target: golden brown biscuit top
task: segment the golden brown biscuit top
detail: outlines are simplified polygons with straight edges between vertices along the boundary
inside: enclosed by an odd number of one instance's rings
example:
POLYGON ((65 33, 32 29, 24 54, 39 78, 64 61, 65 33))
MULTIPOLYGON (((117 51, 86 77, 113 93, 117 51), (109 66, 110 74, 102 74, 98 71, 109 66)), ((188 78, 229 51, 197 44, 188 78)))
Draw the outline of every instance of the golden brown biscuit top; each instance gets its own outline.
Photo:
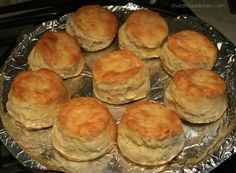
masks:
POLYGON ((71 133, 76 136, 79 137, 95 135, 101 132, 106 128, 110 121, 113 121, 114 125, 115 124, 114 119, 106 107, 100 102, 96 99, 91 97, 78 97, 80 98, 75 98, 68 101, 61 105, 59 109, 58 118, 57 116, 58 121, 64 130, 71 133))
POLYGON ((162 104, 149 102, 139 102, 141 103, 134 104, 128 107, 127 110, 123 116, 120 124, 123 126, 127 126, 127 128, 136 133, 146 137, 159 139, 163 139, 167 137, 171 137, 183 132, 183 130, 182 123, 177 114, 177 113, 162 104))
POLYGON ((11 86, 12 95, 13 93, 18 99, 22 99, 29 102, 33 104, 39 104, 44 105, 49 104, 56 100, 64 97, 68 98, 67 91, 61 78, 54 72, 48 69, 43 68, 37 71, 23 71, 17 74, 11 86))
POLYGON ((176 72, 173 78, 173 82, 175 85, 175 91, 180 94, 186 96, 197 99, 201 98, 218 96, 219 95, 225 93, 226 87, 225 81, 213 71, 200 69, 188 69, 184 70, 181 70, 176 72))
POLYGON ((118 82, 123 81, 129 78, 130 78, 140 71, 140 69, 144 67, 144 63, 133 53, 129 51, 125 51, 121 50, 119 51, 114 51, 107 54, 101 58, 96 61, 93 67, 93 75, 96 80, 101 82, 108 83, 118 82))
POLYGON ((81 52, 79 44, 77 43, 75 39, 65 32, 63 31, 59 31, 57 32, 47 32, 42 35, 38 41, 35 47, 35 54, 39 53, 44 60, 50 65, 55 67, 57 66, 61 66, 59 67, 74 65, 72 64, 77 63, 81 56, 81 52))
POLYGON ((184 60, 188 62, 197 63, 199 63, 214 64, 216 60, 217 54, 217 50, 215 46, 213 44, 206 36, 201 33, 189 30, 185 30, 180 32, 179 32, 169 37, 167 43, 168 47, 175 55, 184 60))
POLYGON ((118 24, 116 16, 109 10, 99 5, 87 5, 80 8, 73 15, 76 25, 91 36, 101 38, 110 39, 114 37, 117 31, 118 24))
POLYGON ((164 38, 167 36, 168 32, 168 27, 166 22, 164 18, 162 17, 157 13, 150 10, 139 10, 134 12, 129 15, 126 21, 126 32, 130 33, 132 35, 137 39, 142 42, 143 45, 150 48, 154 48, 159 47, 164 38))

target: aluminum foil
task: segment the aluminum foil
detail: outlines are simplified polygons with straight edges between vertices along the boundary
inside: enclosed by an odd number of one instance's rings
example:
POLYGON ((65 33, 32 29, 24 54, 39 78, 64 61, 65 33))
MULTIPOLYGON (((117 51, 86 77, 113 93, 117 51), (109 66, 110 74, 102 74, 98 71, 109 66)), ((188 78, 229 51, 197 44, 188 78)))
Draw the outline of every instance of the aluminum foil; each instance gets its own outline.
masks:
MULTIPOLYGON (((2 142, 15 157, 26 167, 42 170, 51 170, 81 172, 114 172, 119 173, 123 172, 146 173, 162 172, 169 173, 193 173, 208 172, 216 167, 236 152, 236 128, 235 106, 236 68, 236 48, 230 41, 212 26, 196 17, 186 16, 180 16, 174 17, 164 13, 160 13, 168 22, 170 35, 187 28, 202 32, 207 35, 210 40, 214 42, 218 49, 218 58, 213 70, 223 77, 227 83, 227 92, 228 106, 227 111, 223 117, 214 123, 199 125, 195 125, 184 123, 184 127, 186 142, 182 152, 172 161, 167 164, 155 167, 144 167, 133 163, 124 158, 120 152, 115 148, 109 153, 103 157, 94 161, 77 163, 78 162, 68 162, 54 152, 51 142, 51 128, 47 129, 35 131, 29 131, 23 128, 21 124, 17 122, 7 113, 6 108, 7 97, 11 83, 17 73, 20 71, 28 68, 27 61, 27 57, 41 35, 47 31, 56 31, 65 29, 65 22, 70 14, 63 16, 59 19, 46 22, 37 27, 33 32, 22 35, 19 39, 18 45, 12 50, 11 54, 5 63, 0 73, 1 107, 0 138, 2 142)), ((107 52, 118 49, 117 43, 117 39, 106 49, 93 53, 83 52, 87 65, 80 76, 73 78, 64 81, 71 93, 73 97, 86 96, 93 96, 91 68, 96 59, 100 57, 107 52)), ((153 101, 162 102, 165 88, 170 78, 162 68, 159 58, 145 61, 148 68, 151 81, 151 87, 147 99, 153 101)), ((119 26, 123 23, 128 15, 133 11, 142 8, 132 3, 129 3, 123 6, 105 6, 116 14, 119 20, 119 26)), ((121 116, 125 109, 126 105, 122 106, 115 106, 106 104, 114 116, 118 123, 121 116)))

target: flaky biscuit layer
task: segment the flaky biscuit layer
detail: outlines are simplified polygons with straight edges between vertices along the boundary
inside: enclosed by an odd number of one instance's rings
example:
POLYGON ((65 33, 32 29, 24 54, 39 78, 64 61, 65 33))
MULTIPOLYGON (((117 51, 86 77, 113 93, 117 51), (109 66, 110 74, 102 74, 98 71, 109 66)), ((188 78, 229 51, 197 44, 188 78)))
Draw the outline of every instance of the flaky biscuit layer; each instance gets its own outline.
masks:
POLYGON ((157 13, 153 11, 149 10, 137 10, 129 15, 127 19, 124 24, 120 27, 118 34, 119 38, 119 47, 124 50, 128 50, 132 51, 137 54, 140 58, 144 59, 148 58, 159 57, 160 55, 161 44, 167 36, 168 34, 168 27, 166 22, 164 18, 163 18, 157 13))
POLYGON ((167 107, 158 103, 144 102, 139 102, 141 103, 134 104, 128 107, 121 119, 118 130, 118 146, 121 151, 127 158, 136 163, 146 165, 156 165, 163 164, 169 161, 175 157, 181 150, 184 144, 184 136, 183 129, 181 121, 178 116, 174 111, 167 107))
POLYGON ((99 5, 88 5, 80 8, 74 13, 70 16, 66 24, 66 31, 71 35, 75 37, 83 49, 89 51, 95 51, 100 50, 109 46, 115 37, 117 32, 118 22, 116 16, 109 10, 99 5))
POLYGON ((138 58, 135 54, 129 51, 123 51, 114 51, 107 54, 95 62, 93 69, 93 91, 96 97, 105 102, 113 104, 121 104, 136 100, 143 98, 147 95, 150 85, 150 81, 147 69, 143 61, 138 58))
POLYGON ((67 91, 61 78, 54 72, 48 69, 41 69, 37 71, 23 71, 17 74, 11 86, 8 96, 7 109, 10 115, 11 115, 18 121, 22 123, 25 128, 29 129, 37 129, 49 127, 53 125, 58 109, 59 105, 65 101, 69 99, 69 95, 67 91))
POLYGON ((183 30, 168 37, 167 41, 164 44, 161 51, 161 58, 162 64, 164 68, 169 74, 173 76, 175 72, 182 69, 195 68, 208 69, 208 70, 212 69, 215 63, 217 56, 217 50, 215 46, 213 44, 206 36, 201 33, 195 31, 187 30, 183 30))
POLYGON ((94 159, 99 157, 110 151, 114 144, 116 132, 115 120, 114 119, 106 107, 96 99, 91 97, 81 97, 79 98, 75 98, 61 105, 56 121, 52 131, 52 140, 54 148, 64 157, 69 160, 76 161, 82 161, 94 159))
POLYGON ((63 31, 60 31, 56 32, 47 32, 42 35, 39 39, 35 46, 32 50, 28 58, 28 62, 30 69, 34 70, 35 71, 40 69, 41 68, 47 68, 52 70, 59 74, 63 79, 68 78, 79 75, 83 69, 84 65, 84 60, 81 55, 81 52, 79 44, 77 43, 75 39, 70 36, 70 35, 63 31))
POLYGON ((178 112, 181 118, 192 123, 206 123, 213 122, 220 118, 224 113, 226 111, 227 103, 225 91, 226 89, 226 85, 223 79, 214 72, 209 70, 197 69, 187 69, 185 70, 181 70, 176 72, 173 78, 170 82, 165 91, 164 100, 165 104, 171 107, 178 112))

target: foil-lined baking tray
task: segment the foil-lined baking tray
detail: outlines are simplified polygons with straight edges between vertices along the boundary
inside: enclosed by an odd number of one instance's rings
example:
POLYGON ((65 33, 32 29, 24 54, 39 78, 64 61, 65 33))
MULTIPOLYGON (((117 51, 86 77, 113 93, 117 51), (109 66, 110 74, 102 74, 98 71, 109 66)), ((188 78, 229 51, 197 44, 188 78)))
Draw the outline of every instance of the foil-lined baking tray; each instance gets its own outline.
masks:
MULTIPOLYGON (((18 72, 25 69, 28 69, 27 58, 30 52, 42 34, 47 31, 53 31, 64 30, 66 21, 70 14, 63 16, 59 19, 46 22, 37 27, 32 33, 25 34, 20 37, 18 45, 12 50, 11 54, 5 63, 0 73, 1 107, 0 138, 2 142, 15 157, 26 167, 43 170, 51 170, 81 172, 114 172, 119 173, 123 172, 146 173, 162 172, 169 173, 193 173, 208 172, 216 167, 236 152, 236 128, 235 106, 236 68, 236 48, 229 40, 212 26, 196 17, 188 16, 179 16, 175 17, 164 13, 159 13, 168 21, 169 31, 170 35, 184 29, 192 29, 196 31, 203 32, 210 40, 214 42, 218 50, 218 58, 213 70, 219 74, 227 83, 227 91, 228 107, 226 113, 220 119, 213 123, 200 125, 194 125, 184 122, 184 128, 186 140, 185 145, 181 153, 169 163, 164 165, 153 167, 146 167, 134 164, 123 157, 121 153, 115 148, 103 157, 90 162, 68 162, 54 152, 51 142, 51 128, 37 131, 29 131, 23 128, 21 124, 17 122, 7 113, 6 108, 7 97, 11 83, 18 72)), ((101 51, 91 53, 87 52, 82 52, 87 64, 81 75, 64 81, 71 93, 72 97, 87 96, 93 96, 92 87, 92 79, 91 68, 96 59, 100 57, 107 52, 118 49, 117 39, 107 48, 101 51)), ((170 78, 163 69, 159 59, 145 60, 151 80, 151 87, 148 95, 147 100, 162 102, 165 88, 170 78)), ((132 11, 143 8, 132 3, 129 3, 123 6, 105 6, 117 15, 120 26, 132 11)), ((106 104, 114 116, 118 124, 122 113, 126 110, 126 105, 117 106, 106 104)))

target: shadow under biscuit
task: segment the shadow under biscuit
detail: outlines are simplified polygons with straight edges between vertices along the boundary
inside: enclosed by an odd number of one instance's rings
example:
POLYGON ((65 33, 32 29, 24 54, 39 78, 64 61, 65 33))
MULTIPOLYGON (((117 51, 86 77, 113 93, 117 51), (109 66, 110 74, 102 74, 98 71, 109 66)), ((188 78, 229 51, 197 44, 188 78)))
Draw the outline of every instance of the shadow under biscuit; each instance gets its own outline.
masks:
POLYGON ((110 165, 116 165, 112 162, 114 162, 114 159, 113 159, 116 154, 116 147, 112 147, 114 148, 108 153, 96 159, 88 161, 80 161, 82 162, 71 161, 66 159, 57 152, 58 151, 53 150, 53 153, 55 160, 58 164, 59 165, 61 165, 62 170, 66 171, 67 172, 86 173, 101 173, 106 172, 107 168, 113 169, 115 168, 110 165))
POLYGON ((84 69, 81 73, 81 74, 75 77, 74 77, 67 79, 64 80, 64 83, 69 92, 71 96, 71 98, 83 96, 93 96, 92 82, 92 78, 91 69, 86 65, 84 69))
POLYGON ((124 172, 135 173, 144 173, 157 172, 161 172, 167 170, 169 167, 169 163, 164 164, 162 165, 152 166, 148 166, 142 165, 135 163, 124 156, 122 152, 121 152, 119 148, 117 148, 117 156, 119 161, 119 165, 122 167, 124 172))

